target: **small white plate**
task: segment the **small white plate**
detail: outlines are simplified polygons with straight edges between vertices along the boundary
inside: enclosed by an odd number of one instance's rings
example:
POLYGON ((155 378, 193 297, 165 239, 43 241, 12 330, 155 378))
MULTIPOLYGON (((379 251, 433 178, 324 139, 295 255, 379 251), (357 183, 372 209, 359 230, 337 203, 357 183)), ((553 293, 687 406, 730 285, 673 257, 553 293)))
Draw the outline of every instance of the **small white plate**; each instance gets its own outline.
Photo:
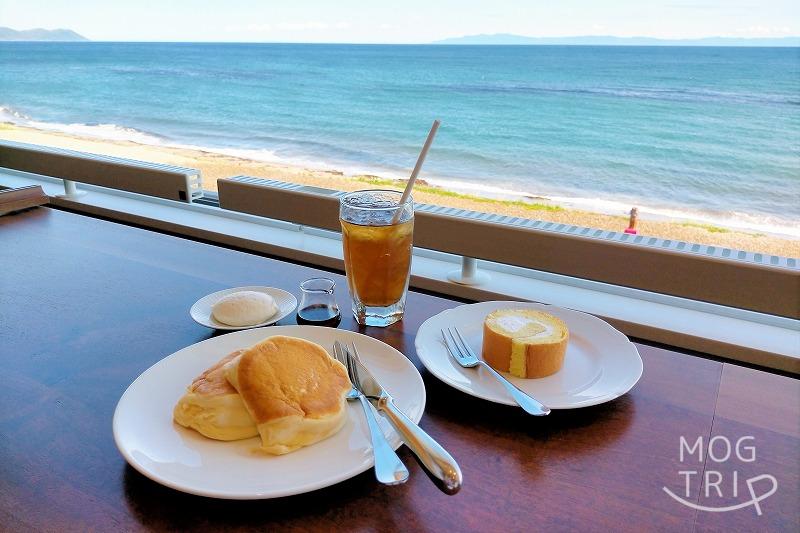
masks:
POLYGON ((504 372, 505 377, 522 390, 552 409, 567 409, 585 407, 606 402, 625 394, 638 382, 643 370, 643 364, 637 349, 626 336, 601 319, 587 313, 538 303, 495 301, 462 306, 444 311, 425 321, 419 329, 415 341, 418 357, 429 371, 444 382, 468 394, 502 404, 517 405, 504 389, 488 372, 481 368, 463 368, 456 363, 447 351, 441 336, 441 328, 457 326, 474 352, 480 357, 483 334, 483 323, 487 314, 498 309, 533 309, 547 312, 560 318, 568 325, 570 336, 563 368, 553 375, 538 379, 521 379, 504 372))
MULTIPOLYGON (((204 370, 232 351, 248 347, 272 335, 290 335, 318 343, 330 352, 334 341, 355 342, 364 363, 392 396, 400 409, 417 423, 422 416, 425 404, 425 388, 419 372, 404 355, 381 341, 350 331, 314 326, 277 326, 269 328, 253 329, 218 336, 187 347, 163 359, 141 374, 122 395, 113 417, 113 433, 117 447, 130 465, 150 479, 177 490, 204 496, 229 499, 264 499, 303 493, 331 485, 352 477, 370 468, 374 463, 368 430, 360 403, 348 403, 348 421, 338 433, 327 439, 283 456, 269 456, 252 452, 260 443, 259 437, 231 442, 215 441, 172 422, 173 408, 192 380, 204 370)), ((379 420, 392 447, 397 448, 402 441, 380 415, 379 420)))
POLYGON ((281 289, 262 286, 247 286, 222 290, 205 296, 193 304, 190 310, 190 315, 197 323, 213 329, 234 331, 255 328, 273 324, 292 313, 297 306, 297 300, 294 295, 281 289), (212 315, 212 306, 225 295, 240 291, 251 291, 263 293, 272 297, 278 307, 277 312, 266 321, 261 323, 248 326, 233 326, 217 321, 212 315))

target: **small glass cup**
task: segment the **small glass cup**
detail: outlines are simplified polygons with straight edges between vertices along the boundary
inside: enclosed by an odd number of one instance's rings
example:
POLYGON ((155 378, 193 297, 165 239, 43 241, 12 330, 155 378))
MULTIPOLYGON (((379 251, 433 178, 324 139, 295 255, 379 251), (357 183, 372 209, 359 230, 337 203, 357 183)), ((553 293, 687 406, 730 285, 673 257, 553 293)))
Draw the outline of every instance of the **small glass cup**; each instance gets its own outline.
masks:
POLYGON ((410 197, 400 205, 402 193, 390 190, 364 190, 347 194, 340 199, 340 221, 342 226, 344 262, 354 317, 359 324, 384 327, 401 320, 403 316, 410 274, 412 250, 414 215, 413 199, 410 197))
POLYGON ((296 320, 299 325, 312 325, 332 327, 338 327, 341 320, 341 314, 335 299, 335 282, 328 278, 312 278, 300 283, 301 295, 296 320))

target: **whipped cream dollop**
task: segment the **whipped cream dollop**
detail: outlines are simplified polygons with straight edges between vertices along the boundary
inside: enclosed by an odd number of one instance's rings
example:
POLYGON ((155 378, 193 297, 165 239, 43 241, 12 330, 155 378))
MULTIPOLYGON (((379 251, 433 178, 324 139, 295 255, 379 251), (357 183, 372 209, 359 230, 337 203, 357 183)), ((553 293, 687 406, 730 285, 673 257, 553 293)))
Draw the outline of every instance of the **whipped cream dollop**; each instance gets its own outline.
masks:
POLYGON ((232 326, 249 326, 263 323, 278 312, 278 307, 273 297, 264 293, 253 291, 238 291, 220 298, 212 307, 212 316, 219 322, 232 326))

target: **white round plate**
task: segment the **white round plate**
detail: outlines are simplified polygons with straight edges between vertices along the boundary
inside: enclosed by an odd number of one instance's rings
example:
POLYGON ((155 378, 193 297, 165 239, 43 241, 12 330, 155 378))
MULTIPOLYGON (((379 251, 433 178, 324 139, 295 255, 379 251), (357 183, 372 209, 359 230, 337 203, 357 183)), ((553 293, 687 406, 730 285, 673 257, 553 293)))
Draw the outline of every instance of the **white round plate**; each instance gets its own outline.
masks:
POLYGON ((521 379, 504 372, 505 377, 521 389, 552 409, 571 409, 603 403, 625 394, 638 382, 643 370, 642 360, 636 348, 626 336, 601 319, 586 313, 544 304, 520 302, 496 301, 465 305, 444 311, 428 319, 419 328, 415 341, 418 357, 429 371, 444 382, 468 394, 502 404, 517 405, 500 384, 483 368, 463 368, 456 363, 447 351, 441 336, 441 328, 457 326, 472 350, 480 357, 485 316, 496 309, 533 309, 547 312, 560 318, 568 325, 570 335, 564 365, 560 371, 548 377, 536 379, 521 379))
POLYGON ((214 329, 231 331, 248 329, 271 325, 292 313, 297 306, 297 300, 294 295, 281 289, 262 286, 247 286, 222 290, 205 296, 194 303, 190 310, 191 317, 199 324, 214 329), (278 311, 265 322, 248 326, 231 326, 218 321, 212 316, 212 307, 218 300, 227 295, 239 291, 251 291, 264 293, 274 298, 278 311))
MULTIPOLYGON (((370 468, 374 462, 366 423, 360 402, 348 403, 348 421, 338 433, 327 439, 283 456, 270 456, 252 452, 260 443, 259 437, 231 442, 215 441, 173 422, 172 409, 193 379, 228 353, 251 345, 273 335, 290 335, 318 343, 330 351, 334 341, 355 342, 363 362, 394 398, 398 407, 417 423, 422 418, 425 402, 425 388, 419 372, 404 355, 381 341, 350 331, 314 326, 277 326, 269 328, 251 329, 219 336, 187 347, 163 359, 141 374, 128 388, 119 401, 113 418, 113 433, 117 447, 130 465, 152 480, 181 491, 204 496, 231 499, 264 499, 303 493, 331 485, 354 476, 370 468)), ((398 448, 401 440, 382 418, 378 417, 392 446, 398 448)))

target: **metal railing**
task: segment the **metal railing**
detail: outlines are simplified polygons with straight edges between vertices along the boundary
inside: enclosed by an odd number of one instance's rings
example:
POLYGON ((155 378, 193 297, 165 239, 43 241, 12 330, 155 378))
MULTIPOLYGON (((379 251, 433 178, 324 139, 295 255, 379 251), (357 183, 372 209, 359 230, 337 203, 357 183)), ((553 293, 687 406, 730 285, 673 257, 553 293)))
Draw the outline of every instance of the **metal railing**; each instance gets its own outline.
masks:
MULTIPOLYGON (((472 258, 476 258, 580 278, 792 318, 800 318, 800 270, 797 259, 624 233, 425 204, 416 204, 414 246, 460 255, 465 258, 462 274, 480 283, 472 258)), ((217 180, 220 206, 227 209, 339 232, 338 203, 343 192, 245 176, 217 180)))
POLYGON ((145 162, 58 148, 2 140, 0 144, 0 167, 64 179, 65 197, 73 198, 81 194, 76 182, 96 185, 190 203, 194 200, 203 196, 201 174, 199 170, 163 164, 145 162))
MULTIPOLYGON (((700 301, 796 319, 800 318, 800 270, 797 259, 577 226, 417 203, 414 243, 416 247, 454 254, 463 258, 461 271, 451 273, 448 279, 465 284, 481 284, 487 277, 476 268, 478 259, 700 301)), ((0 166, 64 180, 66 197, 79 193, 75 181, 188 203, 203 196, 198 170, 0 140, 0 166)), ((339 232, 338 209, 340 191, 245 176, 218 179, 220 208, 339 232)))

